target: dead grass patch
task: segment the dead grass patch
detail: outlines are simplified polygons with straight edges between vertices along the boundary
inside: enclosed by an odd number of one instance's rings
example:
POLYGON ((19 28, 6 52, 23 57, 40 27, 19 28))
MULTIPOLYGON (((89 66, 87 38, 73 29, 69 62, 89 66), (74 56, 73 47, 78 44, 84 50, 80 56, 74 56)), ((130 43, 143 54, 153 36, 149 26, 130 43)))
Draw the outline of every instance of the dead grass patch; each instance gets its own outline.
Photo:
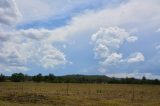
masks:
POLYGON ((46 96, 41 94, 31 93, 15 94, 17 93, 8 93, 10 94, 6 94, 6 95, 1 97, 0 99, 4 101, 14 102, 23 103, 36 103, 41 102, 42 103, 49 102, 49 100, 50 102, 49 97, 46 96))

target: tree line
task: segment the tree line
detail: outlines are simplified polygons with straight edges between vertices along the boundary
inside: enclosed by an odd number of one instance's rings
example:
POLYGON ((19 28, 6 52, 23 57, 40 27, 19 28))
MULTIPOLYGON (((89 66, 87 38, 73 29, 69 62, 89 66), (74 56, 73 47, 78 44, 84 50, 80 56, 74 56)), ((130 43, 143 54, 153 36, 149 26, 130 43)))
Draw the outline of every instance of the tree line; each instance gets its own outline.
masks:
POLYGON ((10 76, 6 76, 2 74, 0 74, 0 82, 10 81, 11 82, 24 82, 28 81, 37 82, 42 82, 59 83, 101 83, 118 84, 155 84, 160 85, 160 80, 156 79, 148 79, 144 76, 143 75, 142 79, 131 78, 125 77, 127 78, 120 78, 110 77, 103 75, 68 75, 60 76, 56 76, 53 74, 45 75, 39 74, 32 76, 26 75, 22 73, 14 73, 10 76))

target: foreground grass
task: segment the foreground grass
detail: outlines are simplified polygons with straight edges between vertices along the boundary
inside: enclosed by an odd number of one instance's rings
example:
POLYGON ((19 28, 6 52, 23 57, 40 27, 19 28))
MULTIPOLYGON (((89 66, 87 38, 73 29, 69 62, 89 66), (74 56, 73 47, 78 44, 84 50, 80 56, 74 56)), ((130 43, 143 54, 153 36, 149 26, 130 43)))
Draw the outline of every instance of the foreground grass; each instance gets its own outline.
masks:
POLYGON ((29 82, 21 83, 3 82, 5 83, 0 83, 0 106, 53 106, 160 106, 160 86, 152 85, 137 85, 105 84, 65 84, 43 83, 35 83, 29 82))

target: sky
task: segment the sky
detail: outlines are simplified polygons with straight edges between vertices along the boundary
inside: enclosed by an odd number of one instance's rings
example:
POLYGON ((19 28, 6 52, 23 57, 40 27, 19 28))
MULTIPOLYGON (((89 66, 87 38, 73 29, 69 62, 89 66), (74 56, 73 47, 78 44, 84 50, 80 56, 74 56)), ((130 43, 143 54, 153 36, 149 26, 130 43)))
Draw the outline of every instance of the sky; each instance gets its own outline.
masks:
POLYGON ((74 74, 97 75, 104 75, 112 77, 129 77, 142 78, 142 76, 153 79, 160 79, 160 0, 0 0, 0 73, 10 75, 13 73, 20 72, 31 75, 41 73, 45 75, 51 73, 58 75, 74 74))

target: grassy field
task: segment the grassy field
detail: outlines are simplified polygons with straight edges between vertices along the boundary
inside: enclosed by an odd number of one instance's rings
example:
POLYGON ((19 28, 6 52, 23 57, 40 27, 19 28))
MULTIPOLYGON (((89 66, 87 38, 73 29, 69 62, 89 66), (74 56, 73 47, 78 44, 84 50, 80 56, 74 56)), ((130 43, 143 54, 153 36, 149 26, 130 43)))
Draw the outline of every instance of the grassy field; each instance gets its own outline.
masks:
POLYGON ((160 86, 156 85, 131 85, 111 84, 65 84, 39 83, 35 83, 29 82, 21 83, 3 82, 5 83, 0 83, 0 106, 160 106, 160 86))

